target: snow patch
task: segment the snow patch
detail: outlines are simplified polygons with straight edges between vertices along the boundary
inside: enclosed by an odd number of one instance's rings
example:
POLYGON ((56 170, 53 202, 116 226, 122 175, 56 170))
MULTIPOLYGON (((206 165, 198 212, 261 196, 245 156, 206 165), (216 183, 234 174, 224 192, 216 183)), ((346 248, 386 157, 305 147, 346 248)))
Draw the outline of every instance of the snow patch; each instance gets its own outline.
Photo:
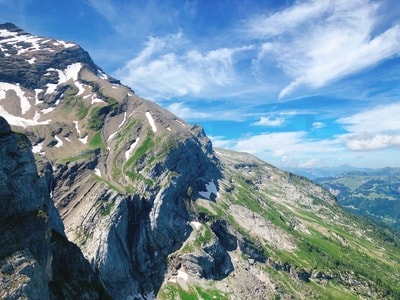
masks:
POLYGON ((118 132, 117 130, 116 132, 115 132, 108 137, 107 141, 111 141, 118 132))
POLYGON ((65 47, 63 48, 70 48, 75 46, 75 45, 74 43, 70 43, 60 40, 58 40, 59 43, 65 47))
POLYGON ((25 93, 18 84, 15 85, 10 83, 0 82, 0 91, 4 91, 0 94, 0 99, 5 98, 6 92, 10 90, 14 90, 17 96, 20 100, 20 102, 21 114, 24 115, 31 107, 32 106, 28 100, 25 96, 25 93))
POLYGON ((43 142, 38 144, 37 144, 32 147, 32 152, 36 154, 42 154, 43 150, 42 152, 43 148, 43 142))
POLYGON ((124 116, 123 121, 119 124, 118 128, 121 128, 124 124, 126 121, 126 114, 128 113, 124 112, 124 116))
POLYGON ((57 144, 54 146, 57 148, 61 147, 62 145, 63 147, 63 142, 56 134, 55 139, 57 140, 57 144))
POLYGON ((191 224, 193 229, 197 230, 200 229, 200 228, 202 224, 196 221, 191 221, 190 224, 191 224))
POLYGON ((155 132, 153 133, 157 132, 157 128, 155 124, 154 120, 151 115, 150 112, 147 111, 145 114, 149 122, 153 132, 155 132))
POLYGON ((5 29, 1 29, 0 32, 0 37, 4 37, 5 38, 13 36, 17 35, 16 34, 15 32, 11 32, 5 29))
POLYGON ((181 270, 178 270, 178 274, 177 277, 183 279, 185 281, 189 280, 188 279, 188 274, 185 272, 181 270))
POLYGON ((76 96, 82 95, 85 91, 85 89, 83 85, 84 84, 81 84, 77 79, 74 83, 75 85, 79 90, 76 96))
POLYGON ((87 135, 83 138, 81 138, 81 133, 79 129, 79 123, 78 121, 74 121, 72 122, 76 125, 75 126, 78 136, 79 141, 84 144, 87 144, 88 140, 88 135, 87 135))
POLYGON ((87 135, 83 138, 79 138, 79 141, 83 143, 83 144, 87 144, 88 140, 88 135, 87 135))
POLYGON ((2 35, 0 35, 7 38, 0 41, 5 44, 5 43, 9 45, 13 45, 13 48, 18 51, 16 55, 20 55, 25 53, 29 51, 36 51, 41 50, 40 45, 40 41, 43 39, 36 36, 28 35, 17 35, 17 33, 14 33, 2 31, 2 35), (23 46, 18 43, 23 42, 30 45, 29 47, 23 46))
POLYGON ((75 63, 70 65, 64 70, 65 78, 66 76, 66 81, 70 80, 68 79, 73 79, 75 82, 78 78, 78 76, 80 69, 81 71, 82 65, 81 63, 75 63))
POLYGON ((36 58, 34 57, 30 58, 32 59, 26 60, 29 64, 34 64, 36 60, 36 58))
POLYGON ((100 103, 105 102, 101 99, 96 97, 98 96, 95 94, 93 94, 91 104, 98 103, 100 103))
POLYGON ((40 116, 33 119, 27 119, 20 117, 15 116, 9 113, 0 105, 0 115, 6 119, 10 125, 17 126, 19 126, 25 128, 29 126, 46 125, 48 125, 51 121, 52 120, 47 120, 42 122, 38 122, 37 120, 40 116))
POLYGON ((184 123, 177 119, 174 120, 179 124, 184 127, 186 126, 184 123))
POLYGON ((78 74, 82 67, 82 63, 75 63, 68 66, 67 67, 67 68, 62 71, 58 69, 50 68, 46 70, 49 71, 54 71, 58 72, 59 80, 57 84, 48 83, 47 86, 46 84, 47 88, 46 94, 50 94, 54 92, 56 89, 58 85, 65 83, 69 80, 72 79, 75 83, 78 79, 78 74))
POLYGON ((38 97, 41 92, 43 92, 43 89, 36 89, 34 90, 35 92, 35 105, 38 105, 40 102, 38 97))
POLYGON ((94 171, 95 175, 99 176, 97 177, 102 177, 101 171, 97 168, 95 168, 94 171))
POLYGON ((47 86, 47 89, 45 94, 51 94, 55 92, 57 87, 57 84, 53 84, 49 83, 45 86, 47 86))
POLYGON ((132 154, 140 138, 141 137, 138 137, 133 144, 131 144, 130 148, 125 153, 126 160, 128 160, 132 154))
POLYGON ((47 114, 54 110, 56 108, 54 107, 49 107, 49 108, 41 110, 41 111, 43 114, 47 114))
POLYGON ((206 186, 206 191, 200 191, 199 194, 205 198, 209 200, 210 200, 211 194, 213 194, 217 196, 218 198, 218 193, 217 188, 213 180, 204 186, 206 186))
POLYGON ((73 122, 75 125, 76 130, 78 134, 79 139, 81 135, 81 133, 79 129, 79 122, 77 121, 73 121, 73 122))
POLYGON ((98 76, 102 79, 107 80, 108 78, 108 77, 105 73, 100 70, 98 70, 98 76))

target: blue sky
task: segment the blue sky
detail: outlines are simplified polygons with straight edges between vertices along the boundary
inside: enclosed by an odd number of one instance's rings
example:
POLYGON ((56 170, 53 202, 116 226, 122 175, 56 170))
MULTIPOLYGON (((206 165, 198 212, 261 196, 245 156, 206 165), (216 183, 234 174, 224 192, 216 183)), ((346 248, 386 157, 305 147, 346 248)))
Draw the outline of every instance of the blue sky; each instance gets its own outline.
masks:
POLYGON ((52 37, 76 42, 89 52, 95 62, 107 72, 133 88, 138 95, 155 101, 192 124, 201 124, 216 146, 249 152, 278 167, 315 167, 348 164, 360 167, 400 166, 400 0, 370 1, 366 0, 240 1, 119 0, 72 0, 68 1, 40 0, 0 1, 0 22, 12 22, 33 34, 52 37))

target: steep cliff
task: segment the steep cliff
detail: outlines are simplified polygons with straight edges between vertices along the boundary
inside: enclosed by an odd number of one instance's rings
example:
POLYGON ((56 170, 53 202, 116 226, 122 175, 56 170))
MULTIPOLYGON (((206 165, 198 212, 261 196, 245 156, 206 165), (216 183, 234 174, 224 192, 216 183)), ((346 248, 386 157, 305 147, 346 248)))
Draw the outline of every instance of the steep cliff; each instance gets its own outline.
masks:
MULTIPOLYGON (((328 192, 305 178, 284 172, 247 154, 213 148, 210 141, 200 127, 192 126, 155 104, 139 97, 130 89, 102 72, 76 44, 32 36, 8 24, 0 26, 0 112, 15 129, 27 135, 32 144, 39 170, 47 180, 43 195, 51 194, 65 227, 65 234, 79 249, 70 244, 63 236, 61 224, 43 225, 44 230, 50 226, 56 246, 47 251, 55 257, 62 257, 65 252, 85 255, 67 266, 71 273, 90 274, 88 286, 93 287, 98 274, 101 283, 113 299, 186 299, 191 298, 213 299, 262 299, 280 297, 284 299, 329 297, 333 298, 382 297, 394 298, 399 295, 400 251, 396 237, 343 211, 328 192), (23 68, 26 75, 21 83, 10 65, 10 55, 15 66, 23 68), (371 274, 370 265, 375 267, 376 273, 371 274)), ((58 285, 50 284, 50 292, 66 293, 66 281, 76 278, 54 270, 59 264, 53 262, 53 279, 58 285)))
POLYGON ((0 281, 1 285, 0 294, 0 299, 73 299, 79 296, 83 299, 99 299, 107 297, 98 278, 88 262, 86 261, 78 247, 67 240, 64 233, 61 220, 49 196, 48 185, 44 177, 38 175, 29 140, 24 135, 12 132, 9 125, 4 118, 0 117, 0 175, 1 179, 0 200, 0 230, 2 234, 0 241, 0 281))

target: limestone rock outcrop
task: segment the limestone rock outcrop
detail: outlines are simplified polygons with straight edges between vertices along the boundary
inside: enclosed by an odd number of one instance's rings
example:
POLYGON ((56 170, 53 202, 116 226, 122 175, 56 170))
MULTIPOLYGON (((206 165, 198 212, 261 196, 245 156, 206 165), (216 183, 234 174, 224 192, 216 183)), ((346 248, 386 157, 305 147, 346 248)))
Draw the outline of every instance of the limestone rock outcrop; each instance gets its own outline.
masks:
POLYGON ((10 127, 4 118, 0 117, 0 177, 1 181, 0 196, 0 231, 2 235, 0 242, 0 299, 74 299, 78 296, 82 299, 104 299, 108 297, 90 264, 86 261, 78 247, 67 240, 63 231, 57 226, 52 226, 61 222, 59 215, 56 211, 49 195, 48 184, 44 177, 38 175, 34 158, 31 151, 31 144, 26 136, 11 131, 10 127))

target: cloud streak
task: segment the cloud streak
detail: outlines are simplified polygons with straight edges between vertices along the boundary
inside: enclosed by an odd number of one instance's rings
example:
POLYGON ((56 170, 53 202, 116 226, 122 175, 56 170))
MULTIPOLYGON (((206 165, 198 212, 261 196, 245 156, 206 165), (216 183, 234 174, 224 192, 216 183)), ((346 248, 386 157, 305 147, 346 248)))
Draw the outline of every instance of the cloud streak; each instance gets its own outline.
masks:
POLYGON ((272 126, 272 127, 276 126, 280 126, 284 124, 285 123, 285 119, 280 117, 276 118, 273 118, 261 116, 259 121, 253 123, 253 125, 258 126, 272 126))
POLYGON ((248 50, 247 46, 236 48, 222 48, 201 52, 196 49, 186 49, 189 43, 184 38, 182 32, 162 38, 154 37, 149 38, 144 48, 136 57, 125 64, 125 66, 117 70, 114 75, 130 86, 134 86, 137 91, 142 95, 156 100, 174 97, 180 97, 188 95, 194 96, 202 94, 207 94, 209 90, 216 87, 221 88, 231 85, 237 81, 234 65, 234 58, 237 53, 248 50))
POLYGON ((400 113, 400 103, 395 103, 391 104, 374 107, 367 111, 361 112, 345 118, 340 118, 337 122, 343 126, 349 133, 342 136, 343 141, 350 150, 358 151, 367 150, 373 150, 382 149, 394 146, 400 146, 400 123, 399 119, 400 113))
POLYGON ((249 38, 257 38, 264 41, 261 47, 256 64, 262 64, 266 61, 273 60, 277 65, 291 80, 279 93, 279 98, 283 98, 302 87, 320 88, 340 79, 376 65, 380 62, 399 55, 400 49, 400 27, 397 23, 379 33, 379 26, 378 3, 366 0, 342 1, 326 1, 308 1, 298 2, 293 6, 269 16, 258 16, 251 20, 243 29, 247 34, 249 38))

